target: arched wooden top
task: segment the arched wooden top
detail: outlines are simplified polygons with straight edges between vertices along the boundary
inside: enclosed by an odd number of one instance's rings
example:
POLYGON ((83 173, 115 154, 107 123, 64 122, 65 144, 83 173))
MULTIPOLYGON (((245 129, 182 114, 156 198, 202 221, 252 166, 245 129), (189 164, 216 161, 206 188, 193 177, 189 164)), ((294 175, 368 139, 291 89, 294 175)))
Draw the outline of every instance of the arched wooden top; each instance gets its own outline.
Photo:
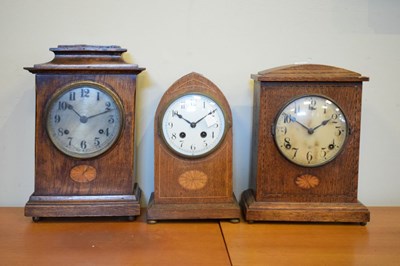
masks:
POLYGON ((156 120, 162 109, 166 108, 167 104, 177 97, 186 93, 195 92, 211 96, 214 100, 218 102, 225 111, 227 116, 228 121, 232 121, 232 116, 230 107, 225 97, 218 87, 212 82, 201 74, 195 72, 191 72, 174 82, 163 95, 156 111, 156 120))
POLYGON ((251 78, 257 81, 262 81, 273 82, 277 81, 310 82, 357 82, 368 81, 369 78, 361 75, 361 74, 345 69, 332 66, 315 64, 295 64, 291 65, 287 65, 269 69, 261 71, 256 74, 251 75, 251 78))

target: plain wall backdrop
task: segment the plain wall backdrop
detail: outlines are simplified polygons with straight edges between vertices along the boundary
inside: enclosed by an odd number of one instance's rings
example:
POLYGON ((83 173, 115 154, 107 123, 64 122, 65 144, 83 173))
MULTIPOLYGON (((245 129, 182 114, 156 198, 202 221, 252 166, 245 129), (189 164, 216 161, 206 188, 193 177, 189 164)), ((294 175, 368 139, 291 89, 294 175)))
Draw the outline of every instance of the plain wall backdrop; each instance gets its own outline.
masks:
POLYGON ((237 198, 249 186, 252 122, 253 84, 249 75, 268 68, 295 63, 306 63, 325 64, 345 68, 370 77, 370 81, 364 83, 359 178, 359 198, 365 205, 400 205, 400 199, 400 19, 400 0, 290 0, 278 1, 256 0, 172 0, 168 1, 98 0, 39 0, 35 1, 11 0, 0 0, 0 206, 24 206, 34 188, 34 139, 35 101, 34 76, 22 68, 51 60, 54 54, 47 49, 62 44, 118 45, 129 50, 123 57, 129 62, 148 69, 138 76, 136 120, 137 178, 144 195, 142 201, 145 206, 153 189, 153 128, 154 114, 161 97, 171 84, 184 75, 193 71, 203 74, 220 88, 229 102, 233 113, 234 151, 233 157, 234 163, 233 175, 234 189, 237 198))

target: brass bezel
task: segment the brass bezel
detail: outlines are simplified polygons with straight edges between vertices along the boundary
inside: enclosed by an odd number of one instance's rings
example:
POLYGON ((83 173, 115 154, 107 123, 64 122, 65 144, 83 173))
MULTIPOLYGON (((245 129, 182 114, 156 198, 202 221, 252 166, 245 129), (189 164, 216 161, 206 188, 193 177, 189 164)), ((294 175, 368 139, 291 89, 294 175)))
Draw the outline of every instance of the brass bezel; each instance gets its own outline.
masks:
POLYGON ((58 90, 48 101, 46 105, 45 112, 46 119, 45 120, 45 124, 46 132, 53 145, 62 153, 71 157, 79 159, 91 159, 99 156, 105 153, 111 149, 119 140, 125 126, 125 114, 123 105, 120 99, 116 93, 111 89, 102 84, 96 82, 90 81, 77 81, 79 82, 74 82, 67 85, 58 90), (103 92, 109 95, 113 100, 118 109, 118 112, 120 116, 120 121, 117 135, 113 141, 109 144, 101 149, 94 152, 86 153, 79 153, 70 151, 64 148, 60 145, 56 144, 52 135, 49 131, 49 110, 52 105, 64 94, 69 91, 83 86, 87 86, 103 92))
POLYGON ((187 159, 197 159, 205 157, 216 151, 220 147, 224 140, 228 131, 232 124, 227 115, 226 110, 222 107, 223 105, 210 94, 195 90, 183 93, 171 99, 163 108, 158 118, 158 134, 161 135, 162 139, 164 143, 168 148, 170 150, 175 154, 187 159), (204 153, 196 155, 190 155, 184 154, 175 149, 169 144, 164 135, 162 126, 165 115, 166 110, 170 107, 171 104, 180 98, 187 96, 188 95, 200 95, 208 98, 216 103, 221 110, 223 115, 224 121, 224 130, 218 144, 208 151, 204 153))
POLYGON ((289 100, 280 108, 275 117, 272 129, 272 133, 275 145, 282 156, 290 162, 299 166, 309 168, 313 168, 320 167, 327 164, 331 162, 338 157, 338 155, 342 153, 346 144, 348 139, 348 135, 350 134, 350 126, 346 115, 340 105, 339 105, 332 99, 331 98, 321 94, 306 94, 302 95, 296 96, 289 100), (317 97, 325 99, 330 101, 336 105, 340 110, 343 115, 344 118, 346 123, 346 127, 345 134, 346 134, 345 139, 342 146, 338 152, 331 158, 328 160, 318 164, 312 165, 306 165, 298 163, 287 157, 282 151, 279 147, 279 144, 277 143, 276 136, 276 125, 279 118, 281 114, 286 108, 288 106, 295 101, 300 99, 302 98, 306 98, 308 97, 317 97))

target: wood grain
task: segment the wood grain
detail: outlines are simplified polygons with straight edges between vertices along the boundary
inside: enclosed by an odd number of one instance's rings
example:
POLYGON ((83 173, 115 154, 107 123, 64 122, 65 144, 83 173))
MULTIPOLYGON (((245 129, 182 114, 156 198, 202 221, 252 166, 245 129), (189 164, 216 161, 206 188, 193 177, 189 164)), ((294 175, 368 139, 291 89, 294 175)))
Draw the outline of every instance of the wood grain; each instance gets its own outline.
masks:
POLYGON ((134 222, 128 222, 115 218, 108 219, 100 218, 75 218, 71 219, 63 218, 48 219, 35 224, 28 218, 23 216, 23 208, 2 208, 0 210, 0 265, 9 265, 150 265, 239 265, 243 266, 276 265, 397 265, 400 260, 400 207, 369 207, 373 218, 367 226, 343 224, 297 223, 267 223, 263 222, 251 224, 246 223, 234 224, 227 222, 220 222, 221 230, 217 222, 206 221, 198 222, 167 222, 154 225, 148 225, 143 214, 134 222))
MULTIPOLYGON (((281 203, 276 211, 280 212, 279 217, 283 220, 293 221, 293 217, 289 214, 286 220, 284 213, 278 211, 280 207, 287 203, 349 203, 348 221, 354 221, 353 208, 364 210, 363 219, 359 222, 367 222, 369 218, 368 209, 359 204, 357 196, 360 132, 362 93, 362 82, 369 79, 355 72, 335 67, 322 65, 307 64, 303 65, 290 65, 261 71, 252 77, 255 81, 254 90, 253 133, 251 187, 254 192, 255 201, 251 202, 250 192, 244 194, 249 202, 242 204, 245 208, 254 203, 266 203, 265 209, 257 205, 250 212, 262 212, 252 217, 273 217, 273 213, 267 214, 261 213, 271 211, 276 204, 269 204, 274 202, 281 203), (317 167, 304 167, 294 164, 281 155, 275 143, 272 128, 278 114, 283 106, 296 97, 306 95, 322 95, 337 103, 346 116, 350 131, 342 152, 332 161, 327 164, 317 167), (298 185, 300 176, 313 176, 313 187, 306 188, 298 185)), ((304 210, 304 216, 298 221, 304 221, 306 217, 311 217, 308 210, 304 210)), ((335 221, 335 215, 330 215, 331 221, 335 221)), ((327 216, 317 216, 326 221, 327 216)), ((248 217, 247 208, 244 217, 248 217)), ((330 206, 325 212, 330 211, 330 206)))
POLYGON ((26 216, 63 216, 67 214, 71 216, 84 216, 115 215, 113 208, 119 209, 118 213, 123 213, 122 209, 126 209, 126 215, 139 212, 140 189, 136 184, 136 179, 134 175, 134 164, 135 156, 134 149, 136 76, 145 68, 140 68, 136 65, 126 63, 122 58, 122 54, 126 49, 115 46, 68 45, 50 49, 56 54, 52 61, 29 68, 24 68, 36 75, 36 108, 35 141, 35 190, 27 204, 26 216), (122 102, 124 114, 123 127, 118 141, 105 153, 96 157, 83 160, 67 156, 59 151, 53 144, 47 134, 46 127, 46 106, 53 95, 69 84, 77 82, 88 82, 86 81, 98 83, 114 92, 122 102), (71 169, 83 164, 92 169, 96 172, 96 178, 88 182, 77 182, 70 178, 71 169), (107 200, 107 195, 120 195, 122 200, 115 204, 107 200), (93 196, 98 196, 100 204, 97 204, 93 196), (65 204, 64 198, 68 198, 69 204, 65 204), (132 204, 137 206, 131 210, 132 204), (78 208, 73 208, 75 204, 78 208))
POLYGON ((140 217, 134 222, 113 218, 106 219, 102 218, 59 218, 45 219, 35 224, 28 218, 23 216, 23 208, 0 208, 0 265, 57 265, 61 266, 68 265, 156 265, 230 265, 229 259, 220 230, 218 222, 187 223, 183 222, 149 225, 144 221, 144 216, 140 217))
POLYGON ((147 215, 149 220, 176 219, 192 219, 196 217, 200 219, 232 218, 238 219, 240 215, 240 209, 233 192, 232 181, 232 115, 228 102, 219 88, 208 79, 197 73, 189 73, 176 81, 165 93, 161 99, 155 114, 154 127, 154 152, 155 156, 154 173, 154 192, 149 202, 147 215), (190 92, 199 93, 209 96, 219 104, 224 111, 227 123, 226 135, 217 149, 210 154, 200 158, 188 158, 182 157, 171 151, 165 143, 160 133, 161 129, 160 122, 163 114, 169 103, 179 96, 190 92), (195 184, 188 184, 188 178, 192 178, 193 173, 197 173, 195 184))
POLYGON ((369 207, 373 218, 367 226, 362 226, 349 224, 293 223, 268 223, 264 222, 251 224, 242 223, 235 225, 225 222, 220 222, 233 265, 250 265, 254 266, 263 265, 390 265, 398 265, 400 258, 400 207, 369 207))
POLYGON ((232 190, 232 117, 230 108, 226 99, 218 87, 206 78, 196 73, 190 73, 177 80, 165 93, 161 99, 155 114, 154 129, 155 169, 155 186, 154 199, 155 203, 191 203, 222 202, 231 202, 232 190), (229 125, 227 129, 226 134, 219 148, 210 155, 197 159, 184 158, 173 153, 165 144, 160 134, 160 120, 167 105, 178 96, 189 92, 196 92, 211 96, 217 102, 226 113, 226 119, 229 125), (202 190, 186 190, 179 184, 178 180, 181 175, 189 171, 197 170, 203 172, 207 177, 207 184, 202 190))

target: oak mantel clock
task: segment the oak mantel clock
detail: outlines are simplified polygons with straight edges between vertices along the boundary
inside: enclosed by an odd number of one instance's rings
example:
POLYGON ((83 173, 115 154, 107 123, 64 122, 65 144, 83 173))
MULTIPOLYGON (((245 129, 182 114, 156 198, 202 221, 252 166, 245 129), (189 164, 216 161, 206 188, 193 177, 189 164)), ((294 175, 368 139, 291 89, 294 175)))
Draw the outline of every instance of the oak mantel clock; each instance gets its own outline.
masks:
POLYGON ((118 46, 62 45, 55 48, 50 49, 55 55, 54 59, 50 62, 25 68, 36 76, 36 123, 35 146, 35 189, 25 207, 25 215, 37 220, 41 217, 111 216, 126 216, 132 219, 140 213, 140 199, 141 191, 136 182, 134 174, 135 93, 137 75, 145 69, 124 61, 121 54, 128 51, 118 46))
POLYGON ((190 73, 177 81, 169 88, 163 96, 156 111, 154 127, 155 179, 155 191, 151 196, 148 207, 147 218, 149 223, 153 223, 159 220, 188 219, 229 219, 235 222, 239 221, 240 209, 232 190, 232 118, 230 108, 227 101, 217 86, 203 76, 196 73, 190 73))
POLYGON ((365 224, 369 221, 369 210, 357 200, 360 131, 362 82, 370 80, 357 73, 340 68, 324 65, 303 64, 285 66, 262 71, 252 77, 255 83, 254 90, 252 176, 252 188, 243 192, 241 201, 246 221, 296 221, 319 222, 351 222, 365 224))

